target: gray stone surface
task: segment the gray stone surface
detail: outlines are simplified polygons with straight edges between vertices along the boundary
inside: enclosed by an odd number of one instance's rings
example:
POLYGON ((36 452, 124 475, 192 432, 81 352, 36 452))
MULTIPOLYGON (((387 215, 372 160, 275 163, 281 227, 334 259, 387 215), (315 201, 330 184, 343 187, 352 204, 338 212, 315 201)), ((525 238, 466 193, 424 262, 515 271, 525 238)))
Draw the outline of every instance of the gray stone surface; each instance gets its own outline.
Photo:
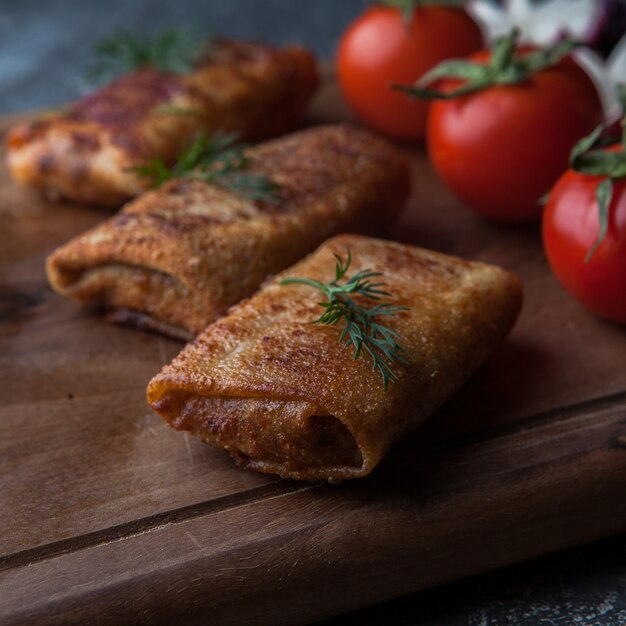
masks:
POLYGON ((316 626, 376 626, 384 624, 401 626, 626 626, 626 537, 622 536, 591 545, 578 548, 429 590, 318 623, 316 626))

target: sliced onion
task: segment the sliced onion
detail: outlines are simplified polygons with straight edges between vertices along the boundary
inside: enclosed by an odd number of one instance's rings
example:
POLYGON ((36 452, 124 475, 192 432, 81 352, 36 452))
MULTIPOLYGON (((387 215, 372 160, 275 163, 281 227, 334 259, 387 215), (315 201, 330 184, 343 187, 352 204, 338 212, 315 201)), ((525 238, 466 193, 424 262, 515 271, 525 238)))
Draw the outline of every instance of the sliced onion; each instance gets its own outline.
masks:
POLYGON ((617 44, 607 60, 608 73, 611 81, 615 84, 621 83, 626 85, 626 34, 617 44))
MULTIPOLYGON (((573 54, 577 62, 587 73, 594 83, 598 91, 603 107, 605 123, 611 124, 616 121, 622 116, 623 112, 622 106, 616 92, 614 81, 608 66, 600 56, 588 48, 578 48, 573 54)), ((624 61, 626 61, 626 46, 625 48, 624 61)))
MULTIPOLYGON (((543 0, 537 3, 530 0, 504 0, 501 5, 492 0, 470 0, 468 10, 480 25, 488 41, 506 34, 515 27, 521 30, 521 41, 542 46, 549 46, 566 37, 591 44, 598 41, 609 19, 612 6, 611 0, 543 0)), ((626 35, 618 45, 607 63, 597 54, 586 48, 577 49, 574 54, 577 61, 594 82, 602 102, 606 122, 611 123, 618 119, 624 113, 616 92, 615 83, 620 82, 626 83, 626 35)))
POLYGON ((537 3, 530 0, 505 0, 501 6, 492 0, 470 0, 468 10, 481 26, 487 38, 491 40, 507 33, 515 27, 520 29, 522 41, 543 46, 550 45, 565 37, 570 37, 585 43, 593 43, 598 38, 607 19, 609 7, 606 0, 543 0, 537 3))

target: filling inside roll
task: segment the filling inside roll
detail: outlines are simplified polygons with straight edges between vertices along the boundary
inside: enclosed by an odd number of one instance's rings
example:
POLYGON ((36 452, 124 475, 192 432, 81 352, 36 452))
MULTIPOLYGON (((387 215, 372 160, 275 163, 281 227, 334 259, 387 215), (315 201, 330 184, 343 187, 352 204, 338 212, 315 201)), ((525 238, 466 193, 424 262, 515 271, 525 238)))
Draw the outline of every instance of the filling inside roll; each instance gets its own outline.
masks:
POLYGON ((355 438, 342 421, 309 402, 296 400, 277 400, 261 398, 227 397, 207 397, 181 392, 175 393, 169 392, 153 403, 153 407, 176 429, 188 431, 211 445, 227 449, 239 464, 254 469, 295 472, 314 469, 324 472, 342 470, 360 470, 363 465, 363 457, 355 438))
POLYGON ((119 287, 119 279, 122 274, 132 289, 147 295, 154 286, 164 291, 174 289, 181 295, 187 296, 190 292, 179 280, 172 275, 149 267, 119 262, 111 262, 87 267, 64 267, 58 271, 56 282, 60 287, 72 290, 74 295, 78 295, 89 292, 91 297, 97 294, 104 298, 109 299, 119 287))

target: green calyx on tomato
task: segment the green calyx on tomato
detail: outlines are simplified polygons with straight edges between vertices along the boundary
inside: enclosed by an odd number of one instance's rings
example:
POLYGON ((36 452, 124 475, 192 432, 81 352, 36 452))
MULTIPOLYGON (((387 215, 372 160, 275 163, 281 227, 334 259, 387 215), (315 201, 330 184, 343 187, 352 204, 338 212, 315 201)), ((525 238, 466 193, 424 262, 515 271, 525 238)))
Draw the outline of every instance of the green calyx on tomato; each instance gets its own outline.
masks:
POLYGON ((433 99, 451 99, 477 92, 493 86, 518 84, 528 79, 531 75, 557 64, 580 44, 570 40, 564 40, 549 48, 534 50, 520 54, 518 48, 520 33, 518 29, 513 29, 509 34, 494 41, 489 61, 485 64, 462 59, 453 59, 443 62, 424 75, 413 85, 394 85, 394 89, 401 91, 414 98, 433 99), (463 81, 460 87, 443 91, 428 87, 440 79, 453 79, 463 81))
POLYGON ((605 129, 604 125, 599 126, 589 135, 581 140, 574 146, 570 158, 570 167, 575 171, 585 175, 606 177, 596 187, 595 195, 598 206, 600 231, 597 239, 586 255, 585 263, 589 262, 592 256, 606 236, 608 231, 609 209, 613 193, 613 185, 616 180, 626 177, 626 118, 623 119, 622 124, 623 131, 620 150, 608 151, 598 149, 616 142, 603 139, 602 134, 605 129))
POLYGON ((621 164, 608 162, 596 153, 624 155, 623 143, 608 145, 601 151, 593 146, 604 144, 603 136, 596 130, 575 152, 576 166, 596 173, 588 174, 569 168, 558 180, 551 191, 542 218, 542 231, 544 247, 547 259, 555 275, 564 287, 580 302, 595 313, 615 322, 626 324, 626 176, 611 178, 600 172, 607 171, 618 174, 622 168, 621 164), (600 185, 608 191, 608 180, 612 181, 610 201, 607 191, 598 193, 600 185), (600 205, 606 207, 599 221, 599 194, 601 200, 600 205))
POLYGON ((406 22, 410 21, 414 10, 419 7, 433 6, 456 7, 462 7, 466 4, 464 0, 380 0, 377 4, 398 8, 402 13, 406 22))

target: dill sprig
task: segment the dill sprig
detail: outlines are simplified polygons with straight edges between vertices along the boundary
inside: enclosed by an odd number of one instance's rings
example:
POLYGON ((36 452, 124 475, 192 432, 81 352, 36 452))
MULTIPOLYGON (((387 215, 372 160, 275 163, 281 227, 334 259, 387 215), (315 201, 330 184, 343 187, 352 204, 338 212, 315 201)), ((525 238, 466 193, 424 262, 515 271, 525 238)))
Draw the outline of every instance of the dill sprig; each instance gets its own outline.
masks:
POLYGON ((326 296, 326 300, 318 304, 325 309, 320 317, 312 322, 327 325, 335 325, 344 319, 345 325, 339 337, 339 343, 345 347, 354 346, 354 361, 364 353, 368 354, 372 360, 372 371, 379 370, 386 391, 390 382, 396 381, 398 377, 392 368, 395 362, 407 363, 404 350, 398 343, 399 333, 385 326, 378 321, 381 317, 395 315, 409 308, 402 306, 396 306, 391 302, 380 301, 382 297, 391 297, 390 293, 384 290, 385 283, 371 281, 383 274, 365 268, 343 281, 353 260, 349 249, 345 263, 338 254, 334 254, 336 259, 335 278, 326 284, 310 278, 290 278, 282 280, 280 284, 304 284, 318 289, 326 296), (361 305, 353 299, 352 294, 374 302, 370 307, 361 305))
POLYGON ((134 71, 150 66, 162 72, 178 74, 182 74, 190 72, 203 54, 210 49, 210 36, 188 29, 171 29, 150 37, 124 30, 118 31, 96 44, 94 52, 99 59, 89 72, 89 77, 95 80, 110 79, 117 75, 134 71))
POLYGON ((181 106, 168 103, 163 103, 156 106, 152 109, 151 114, 157 116, 200 116, 204 113, 199 107, 181 106))
POLYGON ((224 187, 251 200, 275 203, 279 202, 278 192, 281 187, 264 174, 253 174, 247 171, 251 162, 245 151, 245 146, 237 143, 237 134, 218 132, 209 137, 203 134, 198 134, 190 146, 181 153, 177 161, 169 168, 161 158, 149 158, 144 164, 129 169, 141 177, 150 179, 152 188, 157 188, 167 181, 176 178, 193 178, 224 187))

